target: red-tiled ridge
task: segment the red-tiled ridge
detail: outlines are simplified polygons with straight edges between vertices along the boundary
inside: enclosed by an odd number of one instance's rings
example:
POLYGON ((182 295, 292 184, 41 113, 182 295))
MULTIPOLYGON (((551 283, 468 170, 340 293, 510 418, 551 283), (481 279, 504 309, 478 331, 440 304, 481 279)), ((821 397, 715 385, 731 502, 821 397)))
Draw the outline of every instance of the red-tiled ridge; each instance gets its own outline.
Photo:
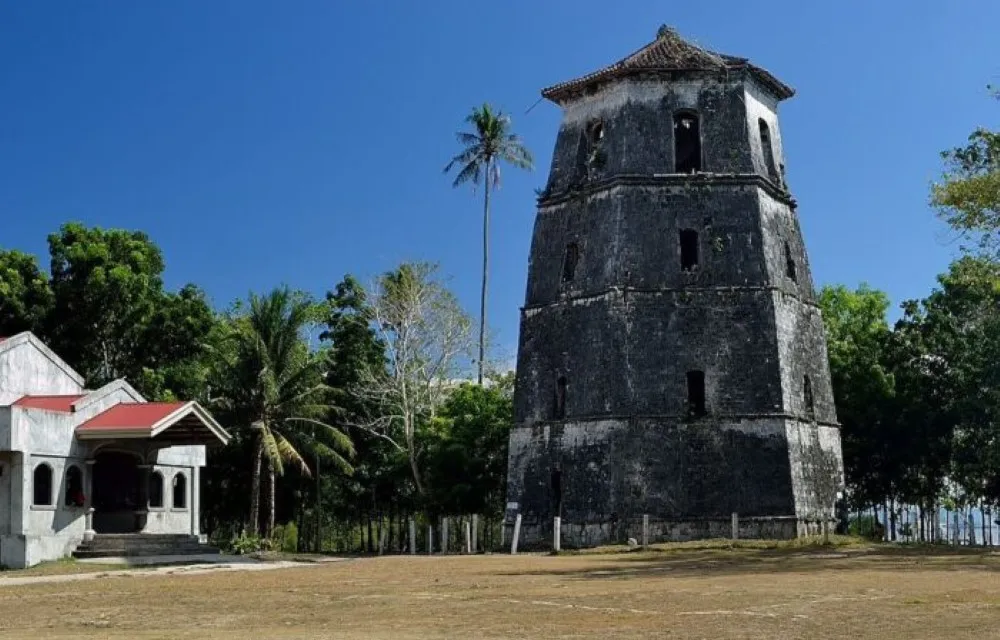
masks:
POLYGON ((80 425, 77 430, 112 430, 135 429, 150 429, 157 423, 188 403, 184 402, 151 402, 149 403, 122 403, 114 406, 80 425))
POLYGON ((72 404, 85 396, 81 395, 26 395, 14 402, 13 406, 67 413, 72 413, 72 404))

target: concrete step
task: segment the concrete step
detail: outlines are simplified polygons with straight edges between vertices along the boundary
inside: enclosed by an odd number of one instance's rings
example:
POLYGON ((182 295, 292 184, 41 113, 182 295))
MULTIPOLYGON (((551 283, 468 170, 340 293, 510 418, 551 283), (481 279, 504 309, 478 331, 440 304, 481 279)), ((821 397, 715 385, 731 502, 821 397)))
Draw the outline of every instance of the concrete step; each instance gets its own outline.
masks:
POLYGON ((93 540, 82 542, 72 554, 77 558, 122 557, 184 555, 200 555, 221 553, 217 548, 201 544, 196 536, 180 534, 98 534, 93 540))

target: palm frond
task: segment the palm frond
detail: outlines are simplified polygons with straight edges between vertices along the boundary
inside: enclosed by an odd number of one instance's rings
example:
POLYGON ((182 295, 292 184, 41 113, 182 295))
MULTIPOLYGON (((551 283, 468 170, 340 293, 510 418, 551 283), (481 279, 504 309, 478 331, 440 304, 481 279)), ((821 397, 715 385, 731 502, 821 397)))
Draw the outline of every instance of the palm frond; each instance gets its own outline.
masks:
POLYGON ((481 164, 477 162, 472 162, 465 166, 458 174, 453 182, 453 187, 457 187, 467 182, 470 182, 477 185, 481 182, 481 164))
POLYGON ((297 464, 303 474, 308 477, 312 477, 312 474, 305 460, 299 452, 291 443, 289 440, 280 434, 278 434, 275 439, 277 449, 283 460, 297 464))
POLYGON ((353 442, 348 436, 336 427, 320 421, 307 418, 297 417, 287 418, 285 423, 299 423, 308 424, 318 428, 332 443, 335 449, 351 457, 355 456, 356 452, 353 442))
POLYGON ((351 475, 355 472, 353 466, 345 459, 334 450, 321 443, 314 443, 314 450, 321 459, 326 461, 332 463, 337 470, 346 475, 351 475))
POLYGON ((275 471, 277 475, 281 476, 284 472, 284 468, 282 462, 282 456, 274 434, 270 428, 265 428, 260 431, 260 436, 263 447, 264 454, 275 471))

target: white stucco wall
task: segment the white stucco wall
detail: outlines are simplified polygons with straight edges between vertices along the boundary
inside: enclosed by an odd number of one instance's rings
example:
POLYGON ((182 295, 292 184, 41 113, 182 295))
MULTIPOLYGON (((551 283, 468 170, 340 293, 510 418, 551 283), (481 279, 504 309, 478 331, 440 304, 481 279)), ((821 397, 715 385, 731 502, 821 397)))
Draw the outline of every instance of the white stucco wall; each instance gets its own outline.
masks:
POLYGON ((69 395, 83 393, 83 379, 31 334, 21 334, 0 342, 0 405, 6 405, 27 394, 44 395, 69 395))
POLYGON ((149 464, 164 477, 164 506, 150 509, 143 533, 199 534, 199 468, 205 465, 205 446, 180 446, 161 449, 155 441, 147 438, 108 440, 77 440, 76 427, 121 402, 145 402, 135 389, 123 381, 117 381, 91 392, 84 391, 82 378, 32 335, 22 334, 0 342, 0 564, 11 568, 28 566, 69 555, 82 540, 87 524, 85 507, 65 506, 66 475, 68 467, 76 465, 82 473, 85 495, 91 470, 86 463, 104 450, 122 450, 136 453, 142 464, 149 464), (26 395, 84 395, 68 412, 7 405, 26 395), (52 469, 52 496, 50 505, 34 505, 34 471, 43 463, 52 469), (185 480, 183 504, 175 504, 172 483, 179 473, 185 480))

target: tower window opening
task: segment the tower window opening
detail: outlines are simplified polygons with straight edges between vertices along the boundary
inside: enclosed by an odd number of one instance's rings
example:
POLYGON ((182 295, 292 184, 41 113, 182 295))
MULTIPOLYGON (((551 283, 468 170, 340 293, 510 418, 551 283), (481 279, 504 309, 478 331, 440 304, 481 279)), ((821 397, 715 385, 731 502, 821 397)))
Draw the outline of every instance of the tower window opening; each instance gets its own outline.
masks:
POLYGON ((557 516, 561 515, 563 497, 561 472, 560 468, 557 466, 552 469, 550 479, 553 502, 554 515, 557 516))
POLYGON ((786 273, 787 277, 794 282, 797 282, 797 275, 796 264, 792 255, 789 243, 786 241, 784 244, 784 250, 786 273))
POLYGON ((575 277, 575 273, 579 260, 579 246, 575 243, 569 243, 566 247, 564 258, 562 277, 563 282, 571 282, 575 277))
POLYGON ((566 403, 567 381, 565 376, 560 376, 557 380, 554 407, 554 419, 564 419, 566 414, 566 403))
POLYGON ((684 271, 692 271, 698 266, 699 258, 698 233, 690 229, 684 229, 679 232, 681 268, 684 271))
POLYGON ((688 415, 691 417, 700 417, 706 415, 706 405, 705 376, 704 371, 688 371, 686 375, 687 385, 687 399, 688 415))
POLYGON ((759 121, 760 138, 762 151, 767 168, 769 177, 780 184, 781 180, 780 176, 777 171, 773 147, 770 134, 769 127, 765 120, 762 117, 759 121))
POLYGON ((682 112, 675 115, 673 124, 674 140, 675 172, 686 174, 701 172, 701 148, 700 129, 698 116, 691 112, 682 112))
POLYGON ((592 146, 600 143, 603 141, 605 132, 603 122, 599 120, 595 120, 590 123, 587 129, 589 142, 592 146))
POLYGON ((814 398, 811 380, 808 375, 804 377, 803 384, 803 397, 806 415, 811 419, 815 416, 814 398))

